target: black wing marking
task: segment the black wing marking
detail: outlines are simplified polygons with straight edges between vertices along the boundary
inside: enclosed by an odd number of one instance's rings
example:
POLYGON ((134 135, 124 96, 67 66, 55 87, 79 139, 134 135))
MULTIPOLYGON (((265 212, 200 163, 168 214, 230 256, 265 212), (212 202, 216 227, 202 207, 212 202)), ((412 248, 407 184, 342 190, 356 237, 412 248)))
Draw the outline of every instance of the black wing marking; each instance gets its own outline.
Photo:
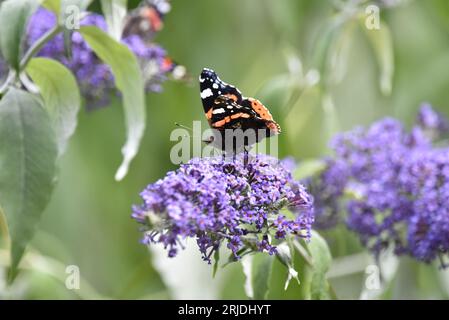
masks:
POLYGON ((246 119, 251 119, 257 116, 253 109, 246 107, 242 106, 237 103, 230 97, 221 95, 214 101, 214 105, 210 110, 207 115, 210 123, 213 128, 233 128, 235 124, 240 123, 246 119))
POLYGON ((240 91, 236 87, 226 83, 222 81, 214 71, 210 69, 204 68, 201 73, 199 78, 200 86, 200 90, 204 111, 207 113, 210 109, 214 107, 215 101, 220 95, 226 96, 228 97, 238 104, 241 104, 242 100, 242 96, 240 91))

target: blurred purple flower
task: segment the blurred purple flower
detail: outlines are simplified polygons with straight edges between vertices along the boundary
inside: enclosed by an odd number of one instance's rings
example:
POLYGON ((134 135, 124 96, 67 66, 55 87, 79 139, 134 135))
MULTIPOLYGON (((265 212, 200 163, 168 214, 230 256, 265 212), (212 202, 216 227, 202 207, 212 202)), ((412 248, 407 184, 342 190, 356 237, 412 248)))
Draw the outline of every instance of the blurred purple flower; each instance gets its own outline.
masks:
POLYGON ((367 128, 359 128, 336 136, 332 143, 336 158, 328 160, 326 168, 317 179, 318 183, 309 187, 315 199, 315 215, 318 228, 330 226, 340 217, 340 205, 344 204, 347 212, 346 225, 358 234, 363 244, 376 254, 392 244, 397 254, 408 254, 421 261, 429 262, 449 252, 449 148, 437 149, 432 144, 431 136, 424 134, 429 129, 440 129, 445 120, 426 104, 421 108, 418 118, 418 124, 408 133, 399 121, 389 118, 377 122, 367 128), (346 193, 354 196, 349 199, 342 196, 346 193))
POLYGON ((410 198, 409 208, 410 212, 408 216, 407 249, 408 253, 423 261, 429 262, 442 255, 449 252, 449 148, 443 149, 433 149, 418 153, 414 153, 409 156, 398 177, 400 187, 402 192, 410 198))
POLYGON ((147 187, 141 194, 143 205, 134 207, 132 217, 142 225, 144 234, 143 244, 162 243, 168 251, 169 256, 174 256, 182 245, 182 240, 188 237, 195 238, 204 260, 210 262, 211 255, 225 241, 237 260, 243 250, 263 251, 273 254, 277 252, 273 239, 283 239, 290 234, 309 239, 313 218, 312 199, 307 193, 302 185, 292 179, 290 172, 272 158, 261 156, 250 157, 246 166, 240 158, 230 162, 221 158, 210 158, 192 159, 174 172, 169 172, 166 177, 147 187), (290 218, 280 214, 281 209, 291 209, 290 218))
POLYGON ((430 131, 433 135, 438 136, 441 134, 449 131, 449 123, 448 119, 443 116, 439 113, 433 109, 431 105, 427 103, 423 103, 418 113, 416 122, 422 129, 426 131, 430 131))
POLYGON ((314 227, 318 229, 328 229, 337 225, 341 220, 341 199, 344 194, 345 188, 348 182, 349 176, 346 164, 341 161, 336 161, 328 157, 325 161, 325 169, 321 171, 317 177, 311 177, 305 180, 304 183, 307 187, 309 191, 314 197, 314 208, 315 218, 314 227))
MULTIPOLYGON (((100 106, 108 104, 111 93, 116 92, 113 76, 110 68, 99 59, 83 39, 80 33, 74 32, 71 38, 72 42, 71 57, 67 57, 65 53, 63 35, 59 34, 45 45, 39 52, 38 56, 48 57, 58 60, 72 70, 76 77, 82 93, 86 100, 88 107, 100 106)), ((145 88, 147 92, 157 92, 161 91, 161 83, 167 79, 167 75, 175 66, 167 56, 165 50, 156 44, 146 42, 138 35, 131 34, 122 40, 137 57, 142 68, 142 72, 145 82, 145 88)), ((29 21, 27 31, 26 45, 29 47, 45 33, 55 25, 56 21, 55 15, 51 12, 43 8, 39 8, 29 21)), ((104 17, 97 14, 90 13, 81 21, 81 25, 92 25, 106 31, 107 27, 104 17)))

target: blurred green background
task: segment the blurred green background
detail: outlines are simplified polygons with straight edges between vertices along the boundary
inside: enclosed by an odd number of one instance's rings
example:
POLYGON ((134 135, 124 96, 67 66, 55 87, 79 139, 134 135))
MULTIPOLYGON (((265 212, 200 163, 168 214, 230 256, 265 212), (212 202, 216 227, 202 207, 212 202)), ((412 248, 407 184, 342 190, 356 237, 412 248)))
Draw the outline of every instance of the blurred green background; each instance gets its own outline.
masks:
MULTIPOLYGON (((61 299, 102 297, 107 298, 151 299, 166 298, 245 298, 243 287, 244 277, 239 264, 228 266, 213 280, 211 268, 190 251, 170 261, 158 252, 151 253, 139 241, 138 224, 130 218, 131 204, 140 202, 138 194, 146 185, 164 176, 167 171, 177 168, 170 163, 169 152, 172 145, 168 137, 176 122, 190 126, 193 120, 202 120, 206 127, 196 79, 203 66, 213 68, 226 81, 237 85, 245 95, 257 97, 268 106, 284 131, 279 138, 282 156, 294 156, 297 160, 319 157, 329 152, 326 142, 334 132, 369 123, 385 115, 392 115, 411 124, 421 101, 431 102, 437 110, 449 115, 449 3, 445 0, 406 1, 400 6, 380 9, 382 28, 388 28, 392 41, 382 40, 377 48, 382 55, 393 51, 393 65, 381 65, 369 34, 364 25, 366 3, 360 5, 359 18, 350 18, 341 25, 339 5, 355 1, 263 0, 192 1, 172 0, 172 10, 166 17, 164 30, 155 38, 176 61, 186 66, 193 79, 191 84, 165 82, 163 93, 147 95, 147 129, 139 152, 123 182, 114 182, 114 174, 120 162, 120 151, 125 135, 120 100, 114 100, 110 106, 96 111, 80 113, 78 128, 62 161, 58 185, 43 218, 26 260, 32 267, 22 272, 13 287, 4 290, 3 298, 61 299), (80 269, 82 281, 80 290, 68 290, 65 285, 66 265, 77 265, 80 269), (391 94, 382 94, 379 83, 382 68, 394 68, 391 94), (320 81, 315 85, 316 73, 312 70, 320 71, 320 81)), ((359 299, 365 280, 364 266, 372 261, 362 251, 356 237, 342 228, 326 233, 336 264, 331 283, 340 298, 359 299), (354 268, 354 260, 345 260, 348 255, 359 260, 360 268, 349 271, 344 268, 346 261, 354 268)), ((401 258, 401 274, 384 297, 397 298, 448 298, 449 276, 431 266, 419 265, 401 258)), ((280 299, 301 298, 301 288, 294 282, 286 292, 282 289, 285 270, 277 263, 273 272, 271 298, 280 299)))

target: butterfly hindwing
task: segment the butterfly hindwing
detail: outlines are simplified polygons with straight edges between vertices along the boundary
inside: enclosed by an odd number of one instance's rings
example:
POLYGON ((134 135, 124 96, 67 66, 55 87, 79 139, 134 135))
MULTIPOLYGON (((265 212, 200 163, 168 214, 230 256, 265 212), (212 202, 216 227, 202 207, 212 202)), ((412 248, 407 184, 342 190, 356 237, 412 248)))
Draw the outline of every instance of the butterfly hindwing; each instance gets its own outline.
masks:
POLYGON ((273 117, 267 107, 266 107, 258 100, 254 98, 243 98, 241 105, 248 108, 251 108, 257 115, 257 117, 263 120, 268 128, 273 131, 273 133, 277 134, 281 132, 280 126, 274 121, 273 117))
POLYGON ((255 112, 251 109, 243 106, 234 101, 230 96, 220 95, 214 102, 213 106, 211 107, 206 115, 210 123, 213 128, 221 129, 226 128, 236 128, 235 124, 239 123, 245 119, 253 118, 256 116, 255 112))

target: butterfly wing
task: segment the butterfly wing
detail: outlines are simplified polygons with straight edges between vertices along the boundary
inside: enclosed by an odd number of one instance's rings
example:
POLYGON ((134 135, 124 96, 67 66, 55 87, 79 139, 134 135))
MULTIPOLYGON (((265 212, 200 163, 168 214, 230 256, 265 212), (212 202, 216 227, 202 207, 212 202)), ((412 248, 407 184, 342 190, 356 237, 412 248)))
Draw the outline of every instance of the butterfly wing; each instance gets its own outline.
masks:
POLYGON ((248 145, 259 141, 264 138, 280 133, 280 126, 274 121, 272 116, 268 109, 257 99, 243 97, 240 91, 236 87, 222 81, 213 70, 204 68, 199 78, 201 97, 206 117, 211 127, 218 130, 223 133, 227 129, 241 129, 245 132, 250 129, 255 130, 255 140, 248 142, 248 145))
POLYGON ((204 141, 208 143, 213 143, 214 146, 223 150, 238 152, 242 151, 244 146, 250 146, 269 135, 267 127, 264 120, 258 117, 256 112, 251 108, 240 105, 228 96, 220 95, 214 102, 214 106, 205 114, 212 128, 216 130, 212 138, 204 141), (250 133, 247 129, 256 129, 250 133), (240 128, 240 131, 235 130, 240 128), (262 131, 257 129, 263 129, 262 131))
POLYGON ((165 14, 170 10, 170 3, 166 0, 148 0, 143 2, 135 9, 129 13, 126 19, 122 35, 122 39, 132 35, 138 35, 146 41, 151 41, 153 38, 155 33, 159 31, 163 28, 163 22, 165 14))
POLYGON ((220 79, 214 71, 210 69, 204 68, 201 73, 199 78, 200 86, 201 97, 204 110, 205 113, 209 112, 211 108, 213 108, 215 104, 215 100, 220 96, 225 96, 232 100, 237 104, 241 104, 242 100, 242 96, 240 91, 236 87, 226 83, 220 79))
POLYGON ((251 119, 255 117, 256 113, 252 109, 244 107, 236 102, 228 96, 221 95, 215 99, 213 105, 206 114, 206 116, 212 128, 219 129, 231 129, 241 127, 241 123, 246 119, 251 119))
POLYGON ((241 103, 245 108, 249 108, 253 110, 257 115, 257 118, 261 119, 264 123, 267 128, 274 134, 278 134, 282 131, 281 130, 280 126, 274 121, 273 117, 267 107, 264 106, 259 100, 252 98, 248 98, 244 97, 241 103))

